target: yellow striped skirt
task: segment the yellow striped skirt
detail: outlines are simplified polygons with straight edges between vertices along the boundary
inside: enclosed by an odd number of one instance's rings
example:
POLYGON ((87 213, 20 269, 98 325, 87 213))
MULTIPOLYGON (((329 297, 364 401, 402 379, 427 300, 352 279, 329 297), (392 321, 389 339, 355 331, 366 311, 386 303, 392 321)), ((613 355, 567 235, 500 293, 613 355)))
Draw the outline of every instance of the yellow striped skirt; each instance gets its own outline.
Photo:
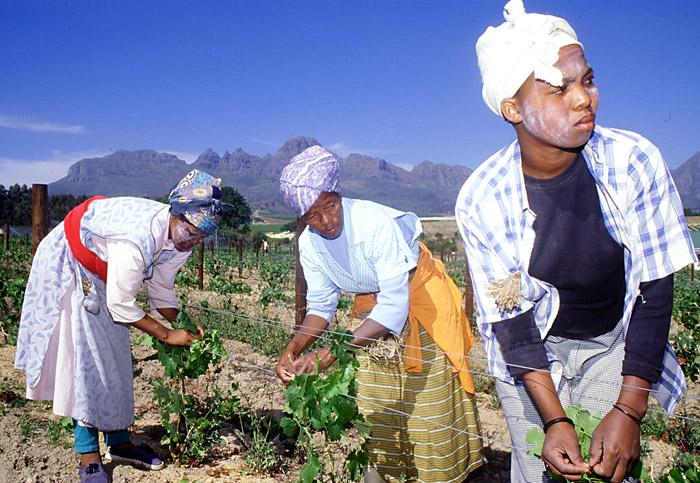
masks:
POLYGON ((457 374, 452 373, 449 360, 424 330, 419 325, 423 362, 423 373, 409 373, 404 371, 403 350, 387 359, 371 357, 362 349, 358 355, 360 366, 357 376, 359 387, 358 408, 373 426, 366 446, 370 456, 370 464, 387 482, 414 481, 429 483, 461 483, 472 471, 483 465, 480 424, 474 396, 464 390, 457 374))

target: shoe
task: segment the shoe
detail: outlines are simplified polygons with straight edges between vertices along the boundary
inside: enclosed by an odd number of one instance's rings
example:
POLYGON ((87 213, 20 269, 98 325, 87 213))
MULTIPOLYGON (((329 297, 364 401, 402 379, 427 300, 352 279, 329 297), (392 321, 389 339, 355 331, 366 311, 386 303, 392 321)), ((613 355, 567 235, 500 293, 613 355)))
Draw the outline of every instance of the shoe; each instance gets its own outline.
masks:
POLYGON ((79 468, 79 475, 81 483, 110 483, 110 479, 109 475, 105 472, 104 468, 101 462, 95 462, 79 468))
POLYGON ((150 448, 144 445, 138 446, 132 445, 128 448, 124 449, 119 449, 111 446, 105 455, 105 460, 120 463, 125 463, 141 469, 152 470, 160 470, 165 466, 164 462, 158 458, 150 448))

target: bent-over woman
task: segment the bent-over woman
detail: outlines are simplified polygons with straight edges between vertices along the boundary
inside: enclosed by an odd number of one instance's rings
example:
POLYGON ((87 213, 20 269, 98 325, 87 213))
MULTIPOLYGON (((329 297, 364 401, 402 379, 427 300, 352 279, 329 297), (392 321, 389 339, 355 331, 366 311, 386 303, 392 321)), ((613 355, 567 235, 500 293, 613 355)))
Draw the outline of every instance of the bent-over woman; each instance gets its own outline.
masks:
POLYGON ((175 275, 185 262, 195 245, 215 231, 221 218, 221 180, 193 169, 171 193, 168 205, 146 199, 126 197, 90 199, 70 212, 62 222, 40 243, 33 262, 24 300, 17 344, 15 367, 26 371, 27 399, 53 400, 53 413, 72 417, 74 424, 74 450, 81 455, 79 471, 81 482, 101 483, 110 481, 102 466, 97 430, 103 431, 108 449, 106 459, 154 470, 162 468, 164 464, 149 448, 132 446, 127 428, 134 422, 134 399, 129 325, 133 326, 170 345, 189 345, 204 334, 200 326, 196 335, 181 329, 168 329, 141 309, 136 302, 136 295, 143 283, 151 307, 172 322, 178 315, 178 300, 174 290, 175 275))
POLYGON ((358 379, 358 407, 373 427, 367 445, 371 462, 365 477, 366 482, 397 481, 406 478, 422 482, 461 482, 483 463, 482 459, 479 421, 467 356, 474 340, 461 305, 461 294, 441 263, 417 240, 422 227, 415 214, 402 212, 368 201, 342 198, 338 181, 338 160, 321 146, 313 146, 292 159, 281 175, 281 188, 285 199, 307 225, 299 240, 300 259, 308 287, 308 314, 282 355, 276 370, 283 382, 288 385, 292 374, 316 373, 316 354, 320 360, 319 370, 326 370, 334 361, 328 347, 303 355, 304 351, 326 330, 335 313, 339 291, 356 294, 353 312, 359 315, 351 344, 360 347, 358 379))

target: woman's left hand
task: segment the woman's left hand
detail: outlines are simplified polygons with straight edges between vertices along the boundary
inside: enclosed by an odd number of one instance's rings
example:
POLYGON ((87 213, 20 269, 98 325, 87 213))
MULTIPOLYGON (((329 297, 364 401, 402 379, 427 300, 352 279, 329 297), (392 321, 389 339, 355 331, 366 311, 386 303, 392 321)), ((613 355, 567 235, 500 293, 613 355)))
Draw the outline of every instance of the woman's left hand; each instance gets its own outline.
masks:
POLYGON ((589 465, 596 474, 610 479, 614 483, 621 482, 629 474, 640 455, 640 426, 628 416, 613 408, 603 419, 594 431, 592 436, 589 465))

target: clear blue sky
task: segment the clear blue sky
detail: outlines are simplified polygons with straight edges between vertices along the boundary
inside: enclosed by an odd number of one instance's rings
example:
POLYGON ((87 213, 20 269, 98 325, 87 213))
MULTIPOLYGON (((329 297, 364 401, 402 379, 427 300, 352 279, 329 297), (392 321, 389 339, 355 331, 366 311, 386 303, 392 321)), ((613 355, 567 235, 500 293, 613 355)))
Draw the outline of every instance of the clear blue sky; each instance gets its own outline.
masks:
MULTIPOLYGON (((273 154, 286 139, 299 135, 312 136, 342 156, 354 152, 379 157, 406 168, 426 160, 475 167, 513 138, 513 130, 483 104, 474 44, 487 26, 501 24, 505 0, 413 1, 294 1, 223 1, 127 0, 69 1, 1 0, 0 13, 0 184, 52 182, 64 176, 69 165, 80 158, 107 155, 113 150, 151 149, 175 154, 190 162, 208 147, 221 154, 239 147, 254 155, 273 154)), ((700 150, 700 123, 696 117, 700 98, 700 0, 572 1, 524 0, 527 11, 562 16, 576 29, 594 71, 601 96, 598 123, 640 132, 658 145, 672 169, 700 150)))

